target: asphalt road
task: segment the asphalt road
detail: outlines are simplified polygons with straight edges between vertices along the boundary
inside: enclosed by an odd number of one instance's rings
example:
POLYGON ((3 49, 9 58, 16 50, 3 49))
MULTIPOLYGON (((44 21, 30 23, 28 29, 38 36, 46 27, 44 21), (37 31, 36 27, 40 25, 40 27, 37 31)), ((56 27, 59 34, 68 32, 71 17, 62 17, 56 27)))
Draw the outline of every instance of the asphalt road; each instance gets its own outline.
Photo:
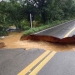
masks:
POLYGON ((75 52, 74 51, 72 52, 60 52, 56 53, 56 55, 44 66, 42 70, 40 70, 40 72, 36 75, 75 75, 75 52))
MULTIPOLYGON (((34 34, 44 35, 48 35, 60 38, 63 38, 69 31, 75 27, 75 20, 73 21, 67 22, 60 25, 58 25, 54 27, 50 28, 40 32, 34 34)), ((75 29, 74 31, 68 36, 71 36, 75 35, 75 29)))
MULTIPOLYGON (((22 49, 0 49, 0 75, 75 75, 75 52, 73 51, 62 52, 58 52, 52 51, 53 52, 46 50, 48 51, 46 51, 42 49, 32 49, 28 50, 22 49)), ((69 36, 75 35, 75 21, 72 21, 67 23, 51 28, 50 28, 46 30, 39 32, 37 33, 40 35, 48 35, 57 37, 62 38, 66 35, 69 36)))
POLYGON ((6 49, 8 50, 4 49, 0 49, 0 75, 16 75, 28 65, 34 60, 38 57, 44 52, 46 51, 44 50, 39 49, 41 50, 38 49, 32 49, 28 51, 24 49, 6 49))

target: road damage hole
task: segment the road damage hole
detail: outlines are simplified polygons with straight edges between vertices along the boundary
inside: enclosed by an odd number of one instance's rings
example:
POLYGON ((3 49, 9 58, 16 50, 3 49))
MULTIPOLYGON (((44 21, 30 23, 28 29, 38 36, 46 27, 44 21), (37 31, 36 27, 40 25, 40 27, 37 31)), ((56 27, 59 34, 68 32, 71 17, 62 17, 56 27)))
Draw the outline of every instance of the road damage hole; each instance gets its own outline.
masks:
POLYGON ((31 35, 25 36, 23 35, 20 40, 27 40, 40 41, 44 41, 52 43, 63 44, 75 44, 75 36, 70 37, 66 37, 62 39, 56 37, 44 35, 31 35))
MULTIPOLYGON (((49 42, 49 41, 46 41, 47 40, 47 37, 45 38, 46 40, 44 41, 44 40, 31 40, 31 39, 28 39, 27 36, 22 36, 22 33, 18 33, 16 34, 16 33, 15 34, 11 34, 10 37, 6 37, 6 38, 0 40, 0 42, 4 42, 6 47, 3 48, 25 48, 26 50, 29 50, 34 48, 35 49, 35 48, 38 48, 38 49, 50 50, 50 51, 68 51, 68 50, 75 50, 75 44, 74 43, 70 43, 69 44, 68 43, 66 44, 66 43, 49 42), (20 40, 20 39, 22 39, 20 40), (15 36, 16 36, 16 37, 15 36), (22 36, 22 37, 21 36, 22 36), (27 39, 26 38, 27 38, 27 39)), ((53 38, 51 37, 53 39, 53 38)), ((59 39, 59 38, 58 39, 59 39)), ((52 41, 52 40, 51 40, 52 41)))
POLYGON ((63 39, 57 38, 57 37, 53 37, 53 36, 45 36, 45 35, 28 35, 28 36, 22 36, 20 40, 24 41, 24 40, 30 40, 30 43, 32 41, 32 43, 33 45, 32 45, 34 49, 35 47, 37 48, 36 45, 34 44, 37 43, 38 47, 39 47, 40 44, 40 48, 46 49, 45 50, 65 51, 65 50, 73 50, 75 46, 75 36, 72 36, 72 37, 66 37, 66 38, 63 38, 63 39), (36 42, 33 44, 33 42, 36 42), (34 46, 33 46, 34 45, 34 46))

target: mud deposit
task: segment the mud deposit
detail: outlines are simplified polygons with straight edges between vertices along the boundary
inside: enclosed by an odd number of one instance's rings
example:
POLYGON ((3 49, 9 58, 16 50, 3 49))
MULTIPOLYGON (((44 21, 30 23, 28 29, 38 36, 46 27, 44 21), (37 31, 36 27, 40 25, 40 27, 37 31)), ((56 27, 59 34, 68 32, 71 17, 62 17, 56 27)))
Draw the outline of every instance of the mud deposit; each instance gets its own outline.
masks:
POLYGON ((3 39, 0 39, 0 42, 4 42, 6 46, 6 47, 3 48, 26 48, 26 50, 28 50, 32 48, 37 48, 46 50, 55 51, 69 51, 67 50, 71 51, 69 50, 75 50, 75 44, 62 44, 52 43, 41 41, 36 41, 26 40, 20 41, 20 39, 22 35, 22 33, 16 33, 12 34, 3 39))

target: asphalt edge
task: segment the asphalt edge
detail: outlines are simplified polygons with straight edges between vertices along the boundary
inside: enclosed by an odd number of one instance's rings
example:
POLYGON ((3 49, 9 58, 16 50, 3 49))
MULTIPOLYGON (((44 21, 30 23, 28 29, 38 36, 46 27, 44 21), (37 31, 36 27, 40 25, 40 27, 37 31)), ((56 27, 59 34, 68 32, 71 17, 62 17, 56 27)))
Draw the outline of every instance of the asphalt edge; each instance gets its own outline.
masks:
POLYGON ((46 29, 44 30, 42 30, 38 32, 37 32, 33 34, 37 34, 47 30, 50 29, 57 27, 70 22, 75 20, 75 19, 68 21, 57 25, 46 29))

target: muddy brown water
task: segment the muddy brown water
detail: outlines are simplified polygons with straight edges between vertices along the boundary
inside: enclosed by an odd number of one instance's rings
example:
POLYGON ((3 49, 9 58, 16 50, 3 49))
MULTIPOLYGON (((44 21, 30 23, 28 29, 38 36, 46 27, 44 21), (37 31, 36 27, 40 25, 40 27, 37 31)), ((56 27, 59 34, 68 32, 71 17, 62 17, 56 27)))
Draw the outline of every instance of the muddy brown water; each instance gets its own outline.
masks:
POLYGON ((37 48, 46 50, 55 51, 66 51, 75 50, 75 44, 60 44, 52 43, 41 41, 35 41, 27 40, 21 41, 20 39, 23 33, 11 33, 11 34, 3 39, 0 39, 0 42, 4 42, 6 46, 7 47, 3 47, 6 49, 17 48, 26 48, 26 50, 32 49, 33 48, 37 48))

